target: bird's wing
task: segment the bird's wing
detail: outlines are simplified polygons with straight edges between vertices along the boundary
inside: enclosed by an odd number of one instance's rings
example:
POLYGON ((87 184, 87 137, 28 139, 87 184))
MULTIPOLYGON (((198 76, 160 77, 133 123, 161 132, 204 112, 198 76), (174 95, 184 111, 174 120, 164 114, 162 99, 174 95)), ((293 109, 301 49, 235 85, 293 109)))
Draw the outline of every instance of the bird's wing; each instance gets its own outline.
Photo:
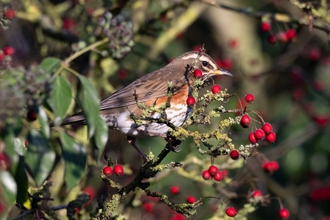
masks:
POLYGON ((178 73, 173 73, 167 67, 166 72, 162 69, 155 72, 150 73, 138 79, 127 86, 117 91, 101 102, 100 110, 105 110, 119 107, 123 107, 138 103, 136 101, 143 102, 148 101, 156 98, 163 97, 168 95, 168 83, 172 81, 172 89, 175 95, 188 81, 183 77, 184 73, 180 74, 181 78, 173 79, 173 76, 178 73), (172 76, 172 78, 169 77, 172 76))
MULTIPOLYGON (((154 99, 160 98, 168 95, 168 83, 172 81, 172 92, 175 94, 181 91, 181 90, 188 80, 184 76, 184 72, 179 74, 175 71, 170 68, 163 68, 148 74, 138 79, 127 86, 119 90, 112 94, 101 102, 100 107, 100 111, 110 110, 114 108, 127 107, 137 103, 137 101, 142 102, 148 101, 154 99)), ((75 123, 85 123, 85 118, 82 112, 80 112, 72 116, 68 117, 63 120, 62 125, 65 125, 75 123)))

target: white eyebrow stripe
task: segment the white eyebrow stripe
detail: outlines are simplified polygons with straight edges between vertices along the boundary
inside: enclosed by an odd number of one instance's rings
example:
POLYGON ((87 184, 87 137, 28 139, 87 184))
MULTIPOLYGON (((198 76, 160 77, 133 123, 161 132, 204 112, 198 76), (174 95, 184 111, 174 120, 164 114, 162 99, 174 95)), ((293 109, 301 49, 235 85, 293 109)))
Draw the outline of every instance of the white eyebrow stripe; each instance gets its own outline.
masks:
POLYGON ((183 55, 182 59, 187 60, 185 59, 197 58, 198 54, 190 54, 192 55, 184 56, 183 55))
MULTIPOLYGON (((200 56, 199 60, 202 61, 207 61, 213 68, 214 69, 218 69, 217 65, 212 61, 213 60, 208 57, 203 55, 201 56, 200 56)), ((196 59, 198 57, 198 53, 194 53, 196 54, 192 54, 185 56, 182 57, 183 60, 192 59, 190 58, 196 59)))

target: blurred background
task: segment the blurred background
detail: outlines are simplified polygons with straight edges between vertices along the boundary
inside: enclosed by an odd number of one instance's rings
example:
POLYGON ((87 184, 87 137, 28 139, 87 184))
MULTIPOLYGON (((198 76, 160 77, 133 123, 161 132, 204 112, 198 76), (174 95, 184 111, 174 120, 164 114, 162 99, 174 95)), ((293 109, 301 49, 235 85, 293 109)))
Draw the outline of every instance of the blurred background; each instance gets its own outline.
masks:
MULTIPOLYGON (((162 162, 181 161, 184 167, 162 172, 151 180, 151 189, 164 193, 174 202, 185 202, 188 195, 202 199, 203 204, 197 208, 199 213, 190 219, 228 219, 224 212, 224 204, 235 207, 240 213, 235 219, 280 219, 278 197, 290 213, 289 219, 330 219, 329 145, 330 141, 329 119, 330 89, 330 56, 328 42, 329 25, 328 1, 264 0, 225 0, 219 1, 161 0, 157 1, 141 0, 112 1, 108 0, 34 1, 3 1, 0 6, 0 48, 12 47, 15 52, 11 57, 12 66, 28 67, 50 56, 63 60, 85 47, 106 38, 110 42, 80 55, 69 64, 71 68, 90 79, 103 99, 110 94, 145 74, 162 67, 178 56, 188 51, 197 50, 204 44, 207 52, 221 67, 232 73, 233 77, 216 77, 213 82, 228 90, 229 94, 237 94, 225 105, 227 109, 238 109, 242 105, 259 112, 265 121, 271 123, 277 136, 274 144, 260 143, 256 156, 233 163, 229 157, 223 156, 214 159, 214 163, 222 170, 228 171, 228 175, 222 183, 212 184, 201 179, 201 172, 211 164, 211 158, 199 154, 192 140, 183 141, 180 153, 172 153, 162 162), (268 161, 278 161, 279 169, 270 175, 263 170, 261 164, 268 161), (250 201, 251 192, 257 188, 263 195, 262 201, 256 204, 250 201), (253 94, 256 100, 247 106, 244 98, 247 93, 253 94), (170 189, 174 186, 180 187, 180 193, 173 195, 170 189)), ((88 219, 89 214, 97 205, 97 199, 101 194, 114 193, 114 189, 104 184, 99 176, 105 161, 97 165, 88 157, 93 157, 93 152, 87 149, 87 163, 84 175, 76 188, 68 193, 63 182, 63 163, 58 156, 53 168, 51 194, 54 199, 53 206, 66 203, 84 189, 93 194, 92 201, 75 215, 79 219, 88 219)), ((141 191, 137 190, 135 195, 129 195, 116 210, 128 219, 184 219, 182 215, 177 215, 161 202, 148 197, 141 191)), ((142 164, 140 157, 133 148, 129 146, 124 135, 109 130, 109 139, 104 153, 125 167, 125 175, 121 177, 112 176, 113 180, 124 185, 132 180, 142 164)), ((137 144, 145 152, 152 151, 156 156, 167 143, 161 138, 138 139, 137 144)), ((247 143, 251 129, 243 129, 238 125, 232 127, 230 132, 236 146, 247 143)), ((18 208, 8 207, 3 199, 3 210, 11 208, 11 219, 18 216, 18 208)), ((210 130, 216 124, 192 129, 210 130)), ((79 106, 74 103, 69 113, 77 112, 79 106)), ((75 86, 76 77, 68 75, 69 81, 75 86)), ((65 210, 59 210, 60 219, 65 218, 65 210)))

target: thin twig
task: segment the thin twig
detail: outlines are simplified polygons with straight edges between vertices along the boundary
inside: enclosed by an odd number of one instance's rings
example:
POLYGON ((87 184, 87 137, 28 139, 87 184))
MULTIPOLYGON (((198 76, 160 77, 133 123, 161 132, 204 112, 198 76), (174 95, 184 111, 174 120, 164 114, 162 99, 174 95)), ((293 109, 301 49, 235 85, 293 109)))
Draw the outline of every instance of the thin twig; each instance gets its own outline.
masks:
MULTIPOLYGON (((37 210, 35 209, 30 209, 32 210, 27 210, 22 213, 22 214, 12 220, 20 220, 27 215, 31 214, 37 210)), ((57 206, 49 207, 49 209, 55 211, 63 209, 65 209, 69 206, 67 205, 61 205, 57 206)))

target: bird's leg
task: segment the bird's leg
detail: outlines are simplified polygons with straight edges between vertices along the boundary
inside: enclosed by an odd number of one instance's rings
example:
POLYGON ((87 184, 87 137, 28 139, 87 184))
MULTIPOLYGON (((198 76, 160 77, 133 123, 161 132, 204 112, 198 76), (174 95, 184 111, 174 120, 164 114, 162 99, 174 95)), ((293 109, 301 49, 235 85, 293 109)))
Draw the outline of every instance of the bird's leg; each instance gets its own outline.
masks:
POLYGON ((127 136, 127 140, 130 145, 134 147, 137 152, 141 155, 145 163, 148 161, 146 156, 145 155, 135 143, 136 139, 135 137, 127 136))
POLYGON ((167 137, 169 138, 164 139, 168 142, 169 150, 174 152, 177 153, 181 151, 181 149, 178 149, 182 141, 176 140, 176 139, 172 137, 167 137))

